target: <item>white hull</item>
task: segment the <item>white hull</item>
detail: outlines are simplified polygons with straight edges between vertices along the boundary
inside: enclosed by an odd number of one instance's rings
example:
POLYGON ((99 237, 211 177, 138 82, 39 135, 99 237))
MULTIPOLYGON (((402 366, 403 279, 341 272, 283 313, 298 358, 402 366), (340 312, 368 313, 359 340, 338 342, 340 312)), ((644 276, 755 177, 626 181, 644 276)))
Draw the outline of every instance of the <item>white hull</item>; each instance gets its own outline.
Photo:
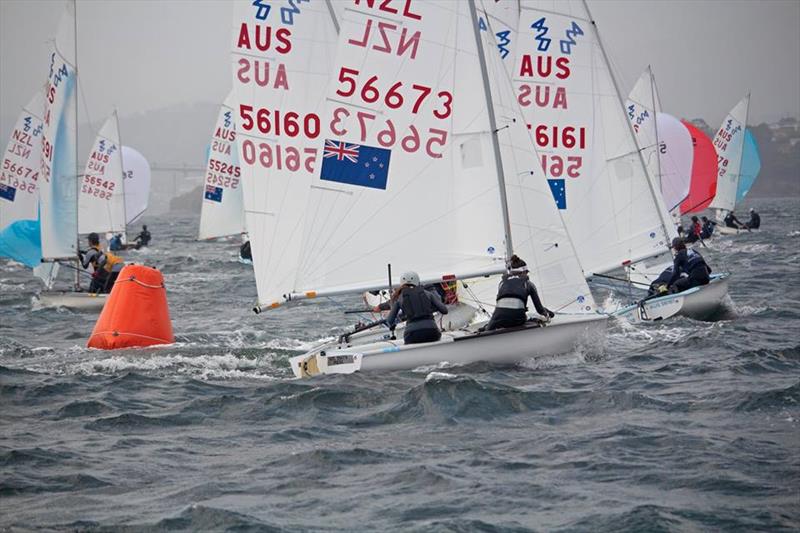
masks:
POLYGON ((737 235, 742 233, 746 233, 755 231, 756 232, 760 230, 756 229, 752 229, 750 230, 733 228, 721 225, 717 225, 714 232, 723 235, 737 235))
POLYGON ((320 374, 347 373, 358 371, 383 371, 404 370, 443 363, 464 364, 482 361, 494 363, 514 363, 535 356, 548 356, 560 354, 570 351, 583 339, 595 339, 604 332, 608 316, 599 315, 559 315, 549 324, 540 328, 530 323, 525 327, 479 333, 473 328, 443 333, 440 341, 405 346, 401 340, 377 342, 369 345, 337 347, 334 343, 320 346, 303 355, 292 358, 289 362, 296 377, 309 377, 320 374))
POLYGON ((722 306, 728 291, 729 274, 724 273, 719 275, 712 276, 711 282, 707 285, 692 288, 677 294, 671 294, 647 300, 644 305, 644 317, 642 313, 642 308, 637 304, 632 305, 613 313, 614 317, 634 322, 652 320, 650 317, 658 316, 658 308, 675 305, 680 305, 680 309, 676 314, 699 320, 706 320, 716 314, 722 306))
POLYGON ((43 291, 34 296, 35 305, 45 308, 60 307, 88 311, 101 311, 109 295, 106 294, 97 294, 85 292, 57 291, 43 291))

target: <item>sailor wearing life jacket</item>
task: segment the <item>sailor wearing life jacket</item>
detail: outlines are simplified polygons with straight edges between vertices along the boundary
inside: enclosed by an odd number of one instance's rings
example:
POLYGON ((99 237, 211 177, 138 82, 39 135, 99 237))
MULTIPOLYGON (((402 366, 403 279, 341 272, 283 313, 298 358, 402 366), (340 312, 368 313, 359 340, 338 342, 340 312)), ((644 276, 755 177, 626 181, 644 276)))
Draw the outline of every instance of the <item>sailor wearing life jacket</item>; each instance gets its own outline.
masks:
POLYGON ((683 241, 679 238, 675 238, 672 243, 672 248, 674 253, 673 272, 669 284, 669 289, 671 293, 681 292, 690 288, 708 284, 710 281, 711 268, 709 267, 700 253, 693 249, 687 249, 683 241), (681 277, 681 274, 686 274, 686 277, 681 277))
POLYGON ((85 270, 91 265, 93 268, 92 281, 88 290, 93 293, 103 293, 110 292, 111 288, 116 280, 124 264, 123 260, 114 254, 102 252, 99 242, 99 237, 97 233, 90 233, 88 236, 89 250, 80 253, 81 264, 85 270))
POLYGON ((520 326, 527 322, 527 301, 529 296, 532 300, 537 313, 548 319, 553 317, 554 313, 543 306, 533 283, 529 280, 527 264, 515 255, 511 259, 510 264, 511 270, 504 275, 498 289, 495 309, 490 320, 484 330, 490 330, 520 326))
POLYGON ((448 314, 448 309, 437 295, 421 287, 418 274, 414 272, 406 272, 401 277, 401 285, 399 295, 394 301, 387 319, 387 323, 393 332, 400 310, 406 318, 406 326, 404 332, 404 344, 412 344, 438 341, 441 337, 441 333, 434 319, 433 311, 438 311, 442 314, 448 314))

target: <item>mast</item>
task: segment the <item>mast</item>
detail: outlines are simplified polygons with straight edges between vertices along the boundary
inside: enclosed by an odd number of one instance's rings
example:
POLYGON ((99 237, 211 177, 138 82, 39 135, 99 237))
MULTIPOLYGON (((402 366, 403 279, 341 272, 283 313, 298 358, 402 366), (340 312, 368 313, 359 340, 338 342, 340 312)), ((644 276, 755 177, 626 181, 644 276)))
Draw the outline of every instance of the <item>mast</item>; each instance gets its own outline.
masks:
MULTIPOLYGON (((595 22, 587 4, 586 0, 582 0, 584 6, 595 34, 604 59, 609 68, 609 74, 612 80, 620 105, 624 114, 625 110, 624 100, 622 98, 618 83, 610 67, 610 61, 604 46, 595 22)), ((668 223, 661 209, 657 209, 665 234, 665 241, 669 241, 668 223)), ((652 196, 655 201, 657 207, 659 206, 658 197, 652 182, 648 178, 647 182, 652 196)), ((637 150, 640 162, 647 177, 646 165, 641 151, 637 150)), ((635 135, 632 125, 628 119, 626 121, 631 138, 635 140, 635 135)))
POLYGON ((125 185, 125 177, 123 157, 122 143, 117 110, 115 107, 114 115, 116 126, 119 153, 121 184, 122 189, 123 221, 123 234, 125 238, 125 242, 127 243, 127 219, 125 185))
POLYGON ((513 253, 513 248, 504 173, 501 159, 499 142, 497 136, 498 131, 493 106, 487 68, 480 31, 477 22, 478 18, 475 4, 475 0, 469 0, 470 19, 476 41, 479 61, 489 121, 495 161, 499 190, 505 237, 506 261, 509 261, 513 253))
POLYGON ((82 270, 82 266, 79 257, 80 244, 79 225, 79 209, 78 207, 80 195, 79 162, 79 151, 78 147, 79 143, 78 126, 78 93, 79 89, 78 74, 78 55, 77 22, 77 0, 72 0, 74 12, 74 23, 73 32, 75 56, 75 87, 73 92, 73 96, 75 104, 74 118, 75 122, 75 194, 75 216, 76 238, 76 248, 75 252, 76 256, 75 283, 75 288, 80 290, 80 274, 82 270))
POLYGON ((658 131, 657 118, 656 95, 655 93, 656 87, 654 76, 651 66, 648 64, 648 71, 651 88, 651 97, 653 113, 654 114, 653 118, 655 137, 657 172, 657 182, 661 188, 662 172, 660 158, 660 145, 658 131))
POLYGON ((329 12, 336 32, 338 35, 340 32, 340 27, 332 4, 332 0, 325 0, 329 12))

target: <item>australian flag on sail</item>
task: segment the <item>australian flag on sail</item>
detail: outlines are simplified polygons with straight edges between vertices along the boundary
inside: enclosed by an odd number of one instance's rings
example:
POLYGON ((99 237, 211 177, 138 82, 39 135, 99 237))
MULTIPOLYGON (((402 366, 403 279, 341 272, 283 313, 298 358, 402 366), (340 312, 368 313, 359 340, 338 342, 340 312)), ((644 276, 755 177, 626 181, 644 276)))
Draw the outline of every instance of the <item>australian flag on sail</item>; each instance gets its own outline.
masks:
POLYGON ((220 187, 216 187, 211 185, 207 185, 205 191, 205 196, 204 194, 205 199, 210 201, 221 202, 222 200, 223 189, 220 187))
POLYGON ((323 153, 323 158, 320 179, 353 185, 386 190, 391 150, 337 141, 326 140, 323 153))
POLYGON ((15 197, 16 189, 13 187, 4 184, 0 184, 0 198, 4 198, 12 202, 14 201, 15 197))
POLYGON ((564 210, 567 208, 565 188, 565 179, 547 179, 549 184, 554 198, 557 206, 559 210, 564 210))

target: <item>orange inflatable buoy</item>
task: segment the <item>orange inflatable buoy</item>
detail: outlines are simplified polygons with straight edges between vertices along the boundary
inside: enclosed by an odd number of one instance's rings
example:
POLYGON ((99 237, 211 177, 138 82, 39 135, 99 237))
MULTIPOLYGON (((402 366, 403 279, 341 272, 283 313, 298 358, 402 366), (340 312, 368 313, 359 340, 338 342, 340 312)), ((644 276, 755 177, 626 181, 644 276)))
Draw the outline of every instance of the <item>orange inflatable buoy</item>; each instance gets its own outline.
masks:
POLYGON ((155 269, 141 265, 130 264, 124 267, 120 273, 105 304, 87 344, 89 348, 112 349, 174 343, 174 339, 162 273, 155 269))

